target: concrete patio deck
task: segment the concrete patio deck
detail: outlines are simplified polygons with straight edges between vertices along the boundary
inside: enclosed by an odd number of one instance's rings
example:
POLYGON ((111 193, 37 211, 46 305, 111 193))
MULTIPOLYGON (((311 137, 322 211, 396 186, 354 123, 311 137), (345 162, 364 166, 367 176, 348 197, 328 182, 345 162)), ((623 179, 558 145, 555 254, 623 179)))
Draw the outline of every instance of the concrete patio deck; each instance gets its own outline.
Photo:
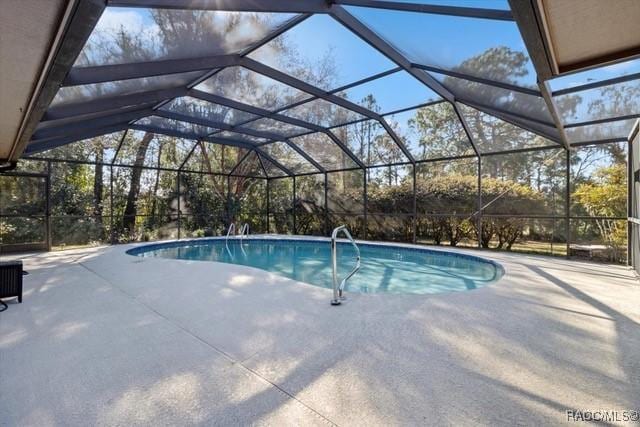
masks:
POLYGON ((565 410, 640 410, 640 284, 628 268, 533 256, 468 251, 501 262, 507 273, 497 284, 471 291, 433 296, 348 294, 349 301, 341 307, 329 306, 330 290, 307 285, 260 270, 218 263, 141 258, 125 255, 126 245, 27 256, 24 304, 10 303, 8 311, 0 313, 0 425, 66 426, 107 425, 364 425, 558 425, 567 421, 565 410))

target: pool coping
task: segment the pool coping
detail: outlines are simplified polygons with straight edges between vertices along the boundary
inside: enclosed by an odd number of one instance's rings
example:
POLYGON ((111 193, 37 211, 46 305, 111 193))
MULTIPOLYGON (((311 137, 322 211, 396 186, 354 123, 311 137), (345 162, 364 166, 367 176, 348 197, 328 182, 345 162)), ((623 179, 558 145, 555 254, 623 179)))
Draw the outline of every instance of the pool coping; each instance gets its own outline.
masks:
MULTIPOLYGON (((416 293, 370 292, 360 292, 349 289, 348 294, 362 296, 382 296, 380 295, 399 297, 435 297, 459 294, 465 294, 471 291, 475 293, 484 289, 488 289, 505 282, 509 270, 503 265, 504 261, 500 261, 468 252, 463 249, 454 247, 448 248, 443 248, 400 242, 385 242, 355 239, 356 244, 367 246, 398 247, 418 252, 435 253, 442 253, 459 258, 468 259, 493 265, 501 276, 489 283, 470 290, 420 294, 416 293)), ((330 287, 321 286, 291 278, 278 273, 247 265, 206 260, 187 260, 175 258, 151 257, 141 257, 137 254, 133 253, 143 248, 150 248, 149 250, 166 247, 175 247, 190 242, 201 242, 225 240, 226 236, 208 236, 210 237, 186 238, 165 240, 160 242, 138 242, 126 245, 124 254, 146 260, 188 262, 206 262, 224 265, 232 265, 237 268, 275 275, 285 280, 289 280, 312 287, 331 291, 330 287)), ((266 240, 289 241, 330 242, 332 238, 321 236, 289 235, 268 234, 255 234, 243 238, 247 240, 266 240)), ((336 241, 345 244, 349 243, 348 239, 341 238, 336 241)), ((240 236, 229 236, 228 240, 240 240, 240 236)))

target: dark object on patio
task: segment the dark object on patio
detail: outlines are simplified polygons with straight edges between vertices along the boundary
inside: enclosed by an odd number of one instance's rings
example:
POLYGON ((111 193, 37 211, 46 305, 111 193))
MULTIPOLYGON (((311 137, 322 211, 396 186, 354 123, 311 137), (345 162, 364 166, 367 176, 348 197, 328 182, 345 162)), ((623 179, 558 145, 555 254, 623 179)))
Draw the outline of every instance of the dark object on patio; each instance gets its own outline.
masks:
MULTIPOLYGON (((23 265, 22 261, 0 261, 0 299, 10 297, 18 297, 18 302, 22 303, 23 279, 23 265)), ((4 307, 7 304, 5 304, 0 301, 4 307)))

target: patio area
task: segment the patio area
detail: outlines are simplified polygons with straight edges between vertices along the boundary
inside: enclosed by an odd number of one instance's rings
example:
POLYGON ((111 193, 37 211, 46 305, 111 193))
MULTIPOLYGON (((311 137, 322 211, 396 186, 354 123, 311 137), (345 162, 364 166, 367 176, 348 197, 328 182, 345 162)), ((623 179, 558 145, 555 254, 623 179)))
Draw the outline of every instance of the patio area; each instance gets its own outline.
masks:
POLYGON ((477 290, 432 296, 348 294, 348 302, 337 308, 328 304, 331 292, 259 270, 228 264, 133 257, 124 252, 133 245, 120 245, 26 256, 25 299, 29 303, 11 304, 0 320, 1 371, 0 406, 3 425, 250 425, 515 425, 561 424, 567 421, 566 410, 630 410, 640 407, 640 367, 637 356, 640 350, 640 291, 635 274, 627 267, 512 254, 456 250, 486 257, 502 264, 507 272, 499 282, 477 290))
POLYGON ((552 426, 586 421, 625 425, 640 422, 640 37, 640 1, 634 0, 527 0, 24 0, 3 2, 0 25, 0 426, 363 426, 552 426))

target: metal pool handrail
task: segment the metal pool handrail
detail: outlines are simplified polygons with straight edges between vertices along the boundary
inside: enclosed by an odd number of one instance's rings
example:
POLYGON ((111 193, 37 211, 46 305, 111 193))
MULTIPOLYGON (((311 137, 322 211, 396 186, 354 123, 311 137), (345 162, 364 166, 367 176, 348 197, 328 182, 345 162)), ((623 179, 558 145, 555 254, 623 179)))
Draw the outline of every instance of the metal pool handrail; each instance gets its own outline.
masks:
POLYGON ((249 227, 248 223, 245 223, 242 227, 240 233, 240 248, 243 254, 243 255, 247 256, 243 246, 243 238, 245 235, 245 233, 248 237, 249 233, 249 227))
POLYGON ((243 238, 245 235, 248 236, 250 231, 249 229, 249 225, 250 224, 246 223, 242 226, 240 233, 240 237, 241 245, 242 245, 243 238))
POLYGON ((235 223, 232 222, 229 226, 228 231, 226 235, 225 241, 225 245, 226 249, 230 256, 231 257, 233 257, 229 248, 228 243, 229 236, 233 230, 234 234, 235 234, 235 228, 236 230, 235 223))
POLYGON ((346 281, 354 275, 360 268, 360 252, 359 248, 345 225, 341 225, 333 230, 331 238, 332 273, 333 285, 333 298, 330 303, 333 305, 340 305, 342 300, 344 299, 343 292, 346 281), (342 231, 348 239, 356 251, 356 265, 352 271, 338 284, 337 273, 337 236, 340 231, 342 231))

